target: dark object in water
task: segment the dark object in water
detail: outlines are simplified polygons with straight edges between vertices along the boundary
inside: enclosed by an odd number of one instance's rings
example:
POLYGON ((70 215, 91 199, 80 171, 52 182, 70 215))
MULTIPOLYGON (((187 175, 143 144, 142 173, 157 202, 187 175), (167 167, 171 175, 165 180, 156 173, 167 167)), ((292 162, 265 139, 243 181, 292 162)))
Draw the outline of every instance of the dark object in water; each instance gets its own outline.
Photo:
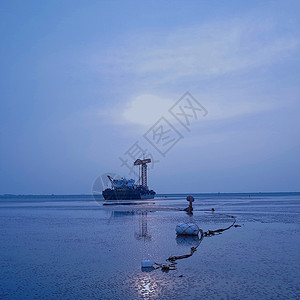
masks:
POLYGON ((182 259, 190 257, 196 252, 204 237, 208 237, 213 236, 216 234, 220 234, 224 231, 228 230, 233 227, 234 227, 236 222, 236 218, 233 216, 229 216, 234 219, 232 224, 229 226, 228 227, 215 230, 209 230, 205 232, 204 232, 201 230, 200 229, 201 236, 198 243, 195 247, 191 247, 190 249, 190 253, 185 255, 176 256, 172 256, 167 259, 167 261, 169 261, 172 263, 179 259, 182 259))
POLYGON ((183 210, 187 211, 188 214, 192 215, 193 213, 193 209, 192 202, 194 202, 194 197, 192 196, 187 196, 186 200, 189 201, 189 206, 185 209, 183 210))
POLYGON ((161 268, 162 272, 166 272, 166 273, 170 271, 171 270, 176 270, 176 268, 175 263, 167 264, 163 264, 155 263, 158 267, 156 268, 161 268))
MULTIPOLYGON (((165 260, 171 262, 167 264, 160 264, 155 262, 155 263, 158 267, 154 269, 162 268, 160 269, 164 272, 168 272, 170 270, 176 270, 176 260, 187 258, 192 256, 197 250, 201 243, 204 238, 204 237, 208 237, 213 236, 216 234, 220 234, 224 231, 228 230, 233 227, 237 227, 241 225, 235 225, 237 219, 233 216, 227 216, 233 219, 233 223, 229 226, 228 227, 215 230, 209 230, 205 232, 203 232, 200 228, 199 233, 201 233, 200 239, 199 237, 197 245, 190 248, 190 253, 188 254, 177 256, 171 256, 165 260)), ((182 278, 183 275, 178 276, 182 278)))
POLYGON ((105 200, 129 200, 150 199, 154 199, 156 192, 148 189, 147 182, 147 163, 151 163, 151 159, 142 159, 144 160, 137 159, 134 163, 135 166, 139 166, 139 174, 141 174, 139 181, 138 179, 138 184, 136 184, 134 179, 127 179, 122 177, 121 179, 114 179, 107 175, 111 183, 111 188, 108 188, 101 192, 105 200), (140 183, 140 178, 142 182, 140 183))
POLYGON ((156 193, 152 190, 149 190, 144 188, 140 186, 136 186, 131 188, 127 186, 122 186, 124 187, 118 188, 105 189, 102 193, 103 196, 105 200, 135 200, 152 199, 154 198, 156 193))

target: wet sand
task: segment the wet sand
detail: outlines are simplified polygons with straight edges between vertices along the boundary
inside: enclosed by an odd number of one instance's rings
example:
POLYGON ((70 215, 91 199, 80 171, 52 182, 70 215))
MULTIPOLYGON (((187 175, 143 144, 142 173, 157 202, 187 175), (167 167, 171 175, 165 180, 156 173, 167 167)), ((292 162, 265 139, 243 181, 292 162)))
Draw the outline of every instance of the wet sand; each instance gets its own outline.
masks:
POLYGON ((300 297, 299 251, 300 247, 300 194, 258 195, 241 195, 234 194, 223 196, 195 195, 194 213, 191 217, 181 210, 189 205, 183 196, 170 195, 151 200, 150 204, 132 205, 115 205, 103 206, 101 200, 98 204, 92 197, 32 198, 0 199, 0 224, 1 252, 0 299, 31 299, 36 298, 65 299, 84 298, 115 299, 245 299, 296 299, 300 297), (219 235, 205 238, 192 257, 177 261, 176 270, 164 273, 160 269, 145 273, 141 269, 141 260, 148 259, 163 264, 169 256, 188 254, 191 247, 197 244, 197 238, 186 238, 176 237, 175 228, 177 223, 182 222, 196 223, 203 231, 227 227, 232 223, 231 215, 235 216, 240 227, 230 229, 219 235), (208 211, 214 206, 215 212, 208 211))

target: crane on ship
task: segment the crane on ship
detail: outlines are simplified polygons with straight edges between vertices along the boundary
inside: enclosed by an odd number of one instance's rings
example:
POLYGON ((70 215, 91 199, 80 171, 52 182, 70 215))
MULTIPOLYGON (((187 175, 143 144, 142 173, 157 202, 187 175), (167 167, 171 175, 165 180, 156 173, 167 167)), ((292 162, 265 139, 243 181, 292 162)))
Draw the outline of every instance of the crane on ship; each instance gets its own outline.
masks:
POLYGON ((107 176, 111 183, 112 187, 114 186, 113 178, 111 176, 107 175, 107 176))
POLYGON ((151 163, 151 159, 149 158, 145 159, 138 159, 134 162, 134 166, 139 166, 139 183, 141 178, 142 187, 145 187, 143 188, 148 189, 147 182, 147 164, 150 163, 151 163))
POLYGON ((102 194, 105 200, 130 200, 153 199, 157 193, 153 190, 149 190, 147 183, 147 164, 152 162, 150 158, 145 159, 143 156, 143 159, 136 159, 134 162, 134 166, 139 166, 139 175, 138 184, 135 184, 135 179, 126 179, 124 176, 119 179, 108 175, 107 176, 111 184, 111 188, 107 188, 102 191, 102 194))

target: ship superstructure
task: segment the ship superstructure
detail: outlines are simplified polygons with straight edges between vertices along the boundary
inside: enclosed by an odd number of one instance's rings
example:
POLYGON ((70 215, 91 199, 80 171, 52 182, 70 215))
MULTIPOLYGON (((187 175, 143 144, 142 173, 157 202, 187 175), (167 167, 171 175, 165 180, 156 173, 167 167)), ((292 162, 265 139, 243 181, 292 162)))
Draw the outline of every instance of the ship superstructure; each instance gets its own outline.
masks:
POLYGON ((152 190, 148 190, 147 179, 147 163, 151 163, 151 159, 138 159, 134 162, 134 166, 139 166, 139 179, 136 185, 134 178, 128 180, 122 177, 121 179, 114 179, 108 175, 108 177, 111 183, 111 188, 108 188, 103 191, 102 194, 105 200, 130 200, 149 199, 153 199, 156 193, 152 190))

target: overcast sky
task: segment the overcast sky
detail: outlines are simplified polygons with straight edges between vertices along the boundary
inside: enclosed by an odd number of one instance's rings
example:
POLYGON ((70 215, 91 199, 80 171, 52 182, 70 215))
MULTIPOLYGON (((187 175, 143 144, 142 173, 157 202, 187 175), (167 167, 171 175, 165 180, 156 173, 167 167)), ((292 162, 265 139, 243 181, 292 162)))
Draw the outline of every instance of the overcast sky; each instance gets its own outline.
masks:
POLYGON ((128 177, 133 176, 119 158, 132 165, 132 147, 136 143, 156 161, 150 167, 149 186, 159 193, 233 192, 300 191, 300 141, 299 137, 300 119, 300 1, 56 1, 0 1, 1 56, 0 151, 0 193, 33 194, 70 194, 91 193, 93 183, 99 175, 109 172, 128 177), (144 137, 151 137, 151 128, 162 116, 181 139, 164 152, 144 137), (187 91, 208 112, 196 110, 197 118, 189 117, 188 129, 168 111, 187 91))

